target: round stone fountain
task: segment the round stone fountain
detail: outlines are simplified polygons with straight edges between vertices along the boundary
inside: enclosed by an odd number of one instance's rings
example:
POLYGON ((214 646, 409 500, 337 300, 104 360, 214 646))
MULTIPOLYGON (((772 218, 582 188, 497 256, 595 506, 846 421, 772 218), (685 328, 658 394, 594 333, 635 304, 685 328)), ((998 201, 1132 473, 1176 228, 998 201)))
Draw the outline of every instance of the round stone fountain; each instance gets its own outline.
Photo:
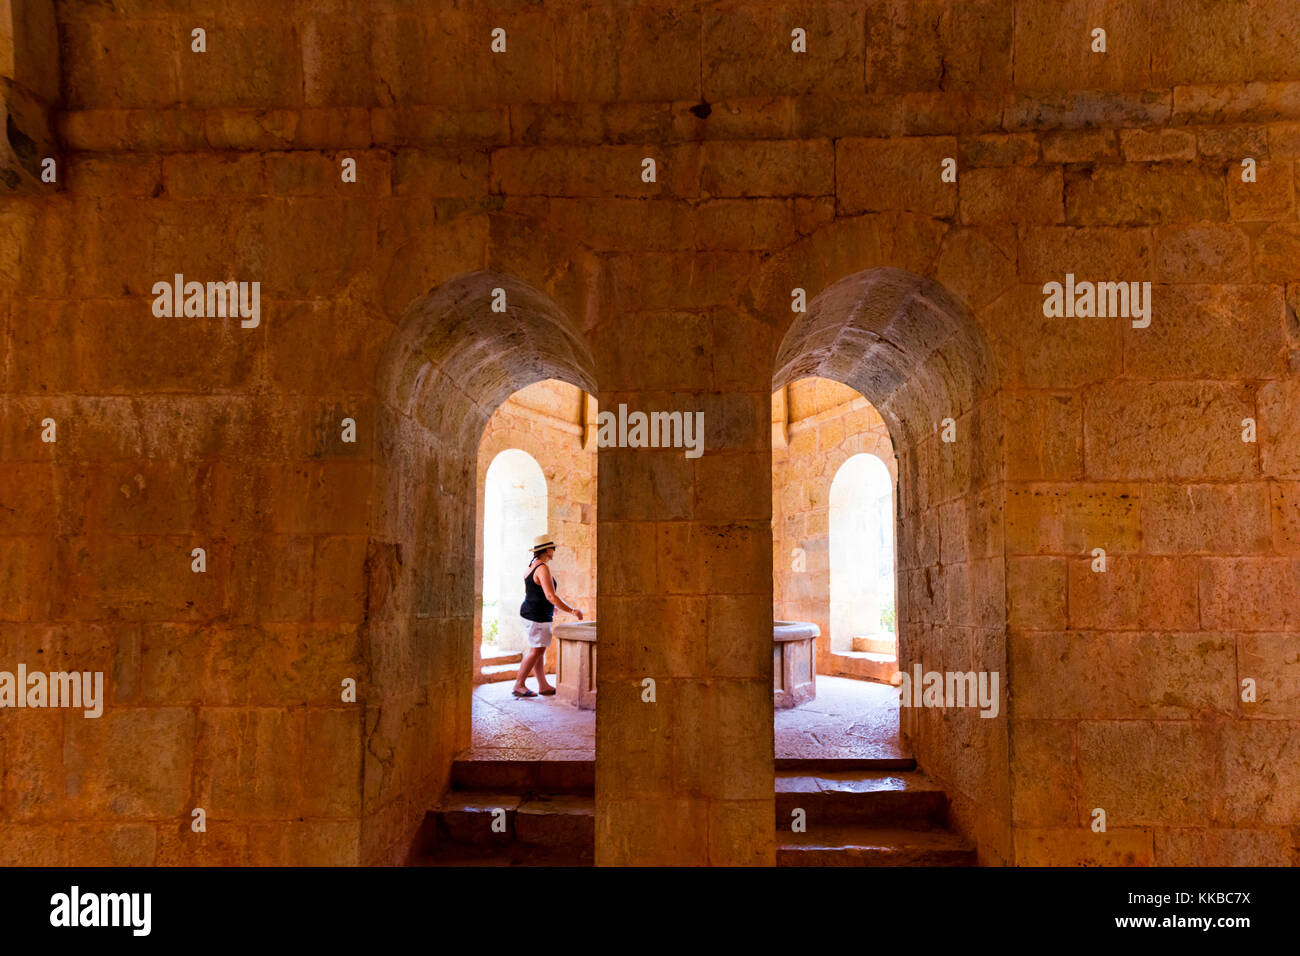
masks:
MULTIPOLYGON (((816 697, 816 638, 821 634, 818 625, 810 622, 788 621, 775 621, 773 629, 773 672, 774 706, 779 709, 794 707, 816 697)), ((556 623, 552 629, 557 645, 557 699, 582 709, 594 709, 596 698, 596 673, 597 621, 556 623)))

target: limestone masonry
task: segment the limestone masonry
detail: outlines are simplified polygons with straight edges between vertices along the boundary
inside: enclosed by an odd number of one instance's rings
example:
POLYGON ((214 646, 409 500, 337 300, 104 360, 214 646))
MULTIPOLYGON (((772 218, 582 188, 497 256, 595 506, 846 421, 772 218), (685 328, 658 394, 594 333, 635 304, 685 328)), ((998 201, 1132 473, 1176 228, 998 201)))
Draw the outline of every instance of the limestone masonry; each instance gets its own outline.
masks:
POLYGON ((825 482, 851 453, 877 454, 895 482, 896 671, 994 674, 990 706, 903 706, 901 736, 982 865, 1294 865, 1300 861, 1300 80, 1300 4, 1292 0, 863 0, 857 3, 323 0, 10 0, 0 14, 0 672, 103 675, 100 717, 70 707, 0 707, 0 865, 404 864, 471 736, 471 695, 482 678, 482 480, 495 453, 527 450, 547 474, 561 594, 600 621, 594 781, 595 864, 774 865, 774 786, 773 619, 818 622, 822 673, 889 681, 865 656, 830 654, 825 482), (683 442, 598 441, 598 414, 678 412, 683 442))

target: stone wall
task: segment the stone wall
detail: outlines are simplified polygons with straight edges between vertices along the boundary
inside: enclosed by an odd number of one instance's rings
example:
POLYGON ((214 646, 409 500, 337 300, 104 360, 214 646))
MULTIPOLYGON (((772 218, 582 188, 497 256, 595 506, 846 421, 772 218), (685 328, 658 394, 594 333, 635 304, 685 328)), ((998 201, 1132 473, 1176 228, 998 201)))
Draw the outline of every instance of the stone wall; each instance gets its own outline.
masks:
MULTIPOLYGON (((116 6, 58 2, 59 84, 15 64, 50 63, 26 29, 0 31, 6 113, 51 101, 59 179, 1 176, 0 661, 54 660, 107 673, 108 707, 97 722, 59 711, 0 712, 0 858, 7 862, 397 862, 467 735, 473 651, 475 450, 492 410, 520 387, 557 377, 615 406, 706 412, 706 453, 603 448, 598 465, 601 662, 597 739, 597 861, 604 863, 771 863, 771 390, 812 373, 851 385, 876 406, 894 436, 899 465, 900 664, 1003 674, 1000 718, 937 709, 910 713, 906 729, 922 766, 945 785, 986 862, 1290 862, 1300 814, 1296 637, 1300 585, 1296 165, 1300 152, 1300 14, 1292 0, 870 0, 866 3, 413 8, 405 3, 201 4, 183 15, 154 0, 116 6), (152 316, 152 285, 174 276, 261 282, 261 322, 152 316), (1090 281, 1152 281, 1153 320, 1045 317, 1043 285, 1069 273, 1090 281), (489 52, 491 27, 509 28, 509 53, 489 52), (806 26, 810 52, 790 53, 791 27, 806 26), (339 682, 355 674, 359 703, 342 702, 339 682), (189 830, 194 806, 209 811, 207 834, 189 830), (1089 52, 1094 27, 1108 30, 1107 53, 1089 52), (207 53, 189 52, 195 27, 207 27, 207 53), (207 572, 190 572, 192 548, 207 548, 207 572), (792 289, 806 290, 809 312, 791 313, 792 289), (358 442, 341 442, 342 418, 356 419, 358 442), (508 290, 508 312, 493 312, 493 288, 508 290), (58 422, 57 443, 41 442, 44 418, 58 422)), ((12 3, 14 10, 38 24, 50 4, 12 3)))

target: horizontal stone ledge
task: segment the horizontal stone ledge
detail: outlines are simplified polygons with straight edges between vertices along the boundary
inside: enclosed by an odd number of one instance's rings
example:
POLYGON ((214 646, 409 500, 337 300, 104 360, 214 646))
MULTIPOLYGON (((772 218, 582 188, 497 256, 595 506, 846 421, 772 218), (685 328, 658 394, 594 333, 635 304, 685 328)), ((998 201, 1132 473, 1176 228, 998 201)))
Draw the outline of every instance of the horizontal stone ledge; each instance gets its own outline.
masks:
POLYGON ((690 101, 583 103, 521 103, 466 109, 428 105, 395 107, 253 108, 86 109, 61 112, 55 119, 64 148, 89 151, 261 150, 295 148, 324 149, 442 145, 527 145, 668 144, 722 140, 878 137, 1109 128, 1150 128, 1201 123, 1265 122, 1300 118, 1300 82, 1274 82, 1127 91, 968 91, 846 95, 817 94, 739 98, 710 103, 707 117, 690 101))

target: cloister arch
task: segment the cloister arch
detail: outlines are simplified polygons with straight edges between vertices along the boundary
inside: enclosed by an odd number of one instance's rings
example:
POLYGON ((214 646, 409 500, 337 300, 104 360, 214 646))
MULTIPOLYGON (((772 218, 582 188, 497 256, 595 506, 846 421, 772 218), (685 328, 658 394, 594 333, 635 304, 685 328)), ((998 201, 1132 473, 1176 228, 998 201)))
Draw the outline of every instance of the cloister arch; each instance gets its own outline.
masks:
MULTIPOLYGON (((1005 567, 1001 550, 1003 471, 996 374, 982 330, 960 299, 934 280, 902 269, 881 267, 854 272, 825 287, 791 323, 776 354, 773 389, 810 375, 833 379, 857 390, 874 405, 888 426, 898 460, 899 511, 896 570, 898 666, 906 674, 918 663, 926 670, 995 671, 1006 675, 1005 567)), ((979 844, 982 853, 1004 857, 1010 830, 1007 721, 980 719, 972 710, 903 708, 900 728, 919 764, 949 791, 955 824, 979 844)))
POLYGON ((829 493, 830 641, 833 650, 851 650, 854 636, 878 637, 886 630, 885 615, 893 612, 895 600, 894 573, 894 517, 892 480, 888 469, 879 458, 868 453, 858 453, 847 459, 837 470, 832 480, 829 493))
POLYGON ((491 412, 514 392, 543 379, 557 379, 595 393, 595 364, 585 338, 572 318, 545 294, 514 276, 483 270, 453 278, 415 301, 406 311, 381 360, 375 418, 375 482, 371 497, 372 533, 366 560, 368 595, 364 648, 369 671, 365 697, 362 842, 363 863, 400 857, 421 816, 446 783, 453 753, 468 744, 472 679, 475 578, 472 558, 476 537, 476 464, 479 441, 491 412))
POLYGON ((546 533, 548 492, 546 478, 537 460, 527 452, 517 448, 508 448, 497 453, 488 465, 485 478, 483 519, 482 578, 483 615, 482 634, 485 641, 491 636, 496 644, 506 651, 522 650, 526 644, 523 622, 515 611, 524 597, 524 583, 518 570, 535 535, 546 533))

